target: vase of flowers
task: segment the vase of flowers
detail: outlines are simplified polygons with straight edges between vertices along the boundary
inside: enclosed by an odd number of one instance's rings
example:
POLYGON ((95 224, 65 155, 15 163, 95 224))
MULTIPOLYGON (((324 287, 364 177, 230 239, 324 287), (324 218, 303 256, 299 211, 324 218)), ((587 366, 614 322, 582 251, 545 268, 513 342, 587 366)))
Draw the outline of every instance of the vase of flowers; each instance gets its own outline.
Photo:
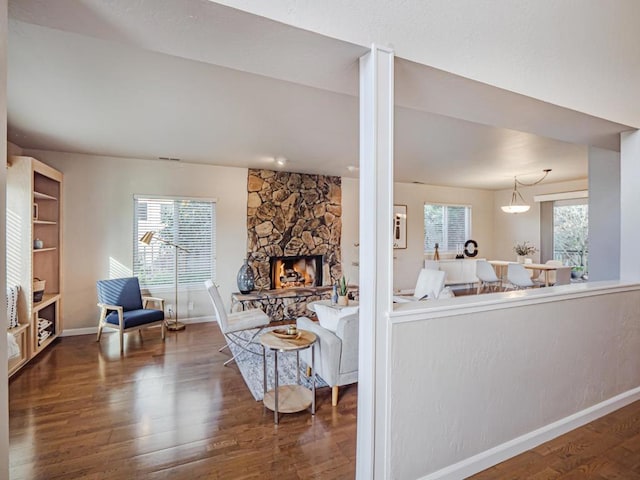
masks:
POLYGON ((518 263, 525 263, 527 258, 539 250, 527 241, 525 241, 521 243, 516 243, 513 248, 517 256, 518 263))

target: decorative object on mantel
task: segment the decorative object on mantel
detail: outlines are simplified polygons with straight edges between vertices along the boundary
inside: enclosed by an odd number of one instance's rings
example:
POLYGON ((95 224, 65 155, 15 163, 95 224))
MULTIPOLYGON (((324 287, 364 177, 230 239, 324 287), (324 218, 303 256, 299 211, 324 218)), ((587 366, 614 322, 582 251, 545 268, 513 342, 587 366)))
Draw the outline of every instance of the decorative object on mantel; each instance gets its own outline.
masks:
POLYGON ((533 186, 542 182, 552 170, 550 169, 543 169, 543 176, 537 181, 530 183, 525 183, 517 179, 517 176, 514 176, 514 185, 509 206, 507 205, 501 206, 502 211, 506 213, 522 213, 526 212, 530 209, 530 205, 526 203, 523 197, 517 189, 518 185, 525 186, 533 186))
POLYGON ((463 246, 462 244, 457 244, 456 247, 456 254, 455 259, 464 259, 464 255, 463 246))
POLYGON ((35 250, 44 248, 44 244, 43 241, 38 238, 37 238, 34 240, 33 247, 35 250))
POLYGON ((477 256, 478 252, 478 245, 476 241, 471 239, 467 240, 464 246, 464 255, 471 258, 477 256))
POLYGON ((341 306, 348 306, 348 282, 343 275, 339 280, 337 285, 338 297, 337 304, 341 306))
POLYGON ((248 258, 245 258, 243 264, 240 268, 237 275, 237 284, 239 291, 243 294, 249 293, 254 290, 255 286, 255 278, 254 274, 253 269, 248 262, 248 258))
POLYGON ((407 226, 407 205, 394 205, 393 210, 393 249, 407 249, 407 244, 406 232, 407 226))
POLYGON ((517 263, 527 263, 526 258, 539 250, 536 247, 528 243, 528 241, 524 241, 523 243, 517 243, 513 248, 517 256, 517 263))
MULTIPOLYGON (((178 259, 179 249, 187 253, 191 253, 187 249, 164 239, 160 237, 154 237, 159 241, 175 248, 174 256, 175 260, 174 271, 174 284, 175 288, 174 293, 174 298, 175 302, 173 306, 174 310, 174 322, 168 323, 167 321, 166 328, 171 331, 179 331, 185 329, 185 325, 181 322, 178 321, 178 259)), ((140 242, 146 245, 150 245, 156 232, 152 231, 148 231, 140 238, 140 242)))
POLYGON ((434 248, 435 248, 433 260, 435 261, 439 261, 440 260, 439 249, 439 244, 437 243, 436 242, 434 248))

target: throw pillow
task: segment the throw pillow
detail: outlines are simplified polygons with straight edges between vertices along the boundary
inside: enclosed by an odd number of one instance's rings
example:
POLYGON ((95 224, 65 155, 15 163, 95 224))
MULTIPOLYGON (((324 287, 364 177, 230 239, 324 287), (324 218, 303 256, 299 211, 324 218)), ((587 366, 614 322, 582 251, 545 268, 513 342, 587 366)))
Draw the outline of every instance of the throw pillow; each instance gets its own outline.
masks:
POLYGON ((18 295, 20 287, 16 285, 17 286, 8 286, 6 291, 8 328, 13 328, 19 326, 18 320, 17 309, 17 305, 18 295))

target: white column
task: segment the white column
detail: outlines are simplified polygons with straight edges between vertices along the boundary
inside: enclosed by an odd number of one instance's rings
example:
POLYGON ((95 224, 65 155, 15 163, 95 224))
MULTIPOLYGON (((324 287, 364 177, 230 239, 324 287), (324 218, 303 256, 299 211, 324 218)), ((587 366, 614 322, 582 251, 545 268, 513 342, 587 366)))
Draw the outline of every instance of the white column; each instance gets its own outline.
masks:
POLYGON ((640 281, 640 258, 638 245, 640 240, 640 223, 638 219, 640 215, 640 131, 622 132, 621 137, 620 170, 620 258, 620 280, 625 281, 640 281))
POLYGON ((589 208, 588 215, 589 219, 588 274, 590 281, 618 280, 620 276, 620 153, 589 146, 588 154, 589 162, 589 208))
POLYGON ((390 396, 389 387, 389 312, 391 308, 392 276, 392 215, 393 193, 393 125, 394 55, 392 51, 373 45, 370 52, 360 59, 360 210, 359 218, 360 270, 359 374, 357 436, 357 479, 388 479, 388 408, 390 396))
MULTIPOLYGON (((7 26, 8 4, 7 0, 0 0, 0 110, 0 249, 0 292, 6 292, 6 193, 6 159, 7 146, 6 83, 7 61, 6 49, 7 45, 7 26)), ((7 375, 8 371, 6 335, 2 333, 0 340, 0 360, 2 367, 0 367, 0 478, 9 478, 8 405, 8 382, 7 375)), ((3 294, 0 308, 4 320, 1 324, 6 325, 6 299, 3 294)))

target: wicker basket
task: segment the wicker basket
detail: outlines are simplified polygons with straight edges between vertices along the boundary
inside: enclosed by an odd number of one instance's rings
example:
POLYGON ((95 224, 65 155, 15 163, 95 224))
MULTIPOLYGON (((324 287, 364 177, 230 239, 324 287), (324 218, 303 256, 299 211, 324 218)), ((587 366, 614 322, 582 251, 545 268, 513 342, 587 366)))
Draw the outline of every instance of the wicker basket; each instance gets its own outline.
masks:
POLYGON ((33 301, 34 303, 42 301, 45 289, 45 285, 46 281, 45 280, 41 280, 37 278, 34 278, 33 283, 33 301))

